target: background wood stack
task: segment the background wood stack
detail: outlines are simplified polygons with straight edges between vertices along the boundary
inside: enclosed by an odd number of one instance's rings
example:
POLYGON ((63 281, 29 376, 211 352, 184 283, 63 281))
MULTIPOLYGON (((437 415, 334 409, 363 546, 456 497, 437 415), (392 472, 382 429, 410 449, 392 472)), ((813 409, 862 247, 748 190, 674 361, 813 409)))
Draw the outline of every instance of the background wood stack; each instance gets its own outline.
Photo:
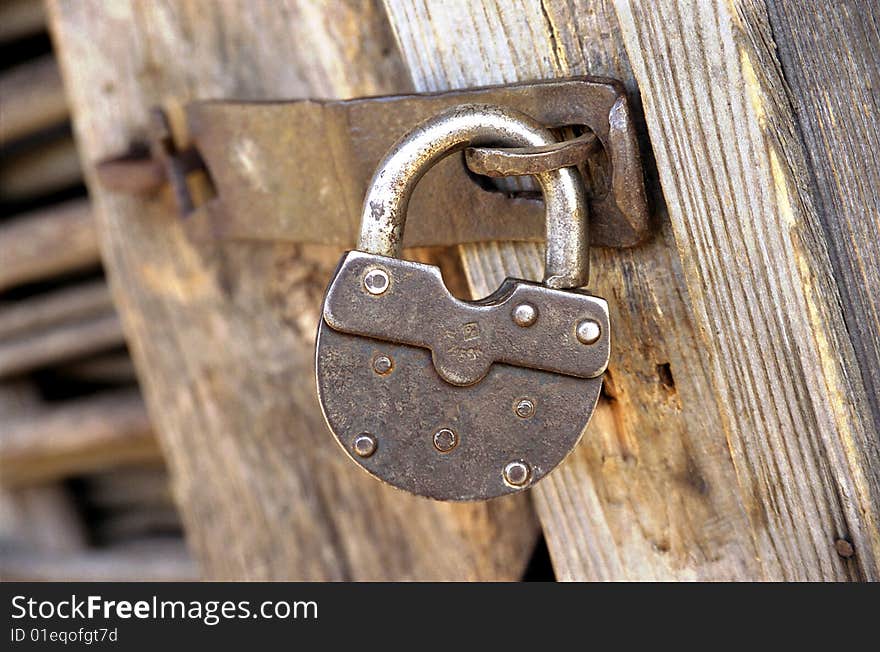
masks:
POLYGON ((181 579, 197 577, 196 567, 183 542, 179 516, 171 497, 168 475, 137 384, 120 325, 101 266, 97 233, 69 123, 69 109, 47 32, 43 4, 29 0, 5 0, 0 5, 0 287, 0 577, 6 579, 181 579))

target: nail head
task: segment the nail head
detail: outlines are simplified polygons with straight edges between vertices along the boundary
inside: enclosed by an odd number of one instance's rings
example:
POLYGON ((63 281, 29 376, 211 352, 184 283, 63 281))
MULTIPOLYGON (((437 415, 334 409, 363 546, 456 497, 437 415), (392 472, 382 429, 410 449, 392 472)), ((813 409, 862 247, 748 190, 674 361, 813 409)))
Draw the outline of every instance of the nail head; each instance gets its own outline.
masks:
POLYGON ((598 341, 601 335, 601 329, 599 323, 592 319, 585 319, 578 324, 576 328, 576 334, 577 338, 581 343, 589 345, 598 341))
POLYGON ((503 477, 507 484, 516 487, 521 487, 525 485, 529 482, 531 475, 531 470, 528 464, 521 460, 517 460, 511 462, 506 465, 503 471, 503 477))
POLYGON ((525 302, 516 306, 512 312, 512 319, 519 327, 530 327, 535 323, 538 317, 538 310, 533 304, 525 302))
POLYGON ((387 375, 393 368, 393 361, 389 356, 382 354, 375 357, 373 361, 373 368, 374 372, 380 375, 387 375))
POLYGON ((354 439, 353 447, 356 454, 364 458, 369 457, 374 454, 377 448, 377 441, 375 437, 368 433, 362 433, 354 439))
POLYGON ((442 428, 435 433, 433 437, 433 442, 436 449, 440 452, 446 453, 454 449, 458 443, 458 438, 455 432, 448 428, 442 428))

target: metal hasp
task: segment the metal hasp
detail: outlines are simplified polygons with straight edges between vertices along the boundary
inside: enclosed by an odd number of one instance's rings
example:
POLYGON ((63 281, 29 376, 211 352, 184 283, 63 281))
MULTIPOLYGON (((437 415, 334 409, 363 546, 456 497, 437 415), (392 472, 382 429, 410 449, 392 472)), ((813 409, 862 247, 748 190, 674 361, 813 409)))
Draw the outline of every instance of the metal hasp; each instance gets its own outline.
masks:
POLYGON ((606 301, 578 288, 587 282, 588 211, 579 172, 570 166, 537 175, 545 194, 548 252, 544 283, 507 279, 495 293, 479 301, 461 301, 450 294, 437 267, 399 259, 409 198, 425 172, 444 157, 467 146, 542 147, 553 144, 554 136, 527 114, 498 106, 470 104, 452 107, 416 126, 393 146, 377 168, 363 204, 359 248, 344 255, 325 296, 316 344, 316 372, 319 397, 325 419, 340 445, 357 464, 381 480, 413 493, 441 500, 482 500, 527 489, 557 466, 577 444, 596 405, 610 354, 610 326, 606 301))
POLYGON ((226 240, 291 241, 354 247, 360 227, 359 207, 379 161, 396 139, 424 120, 452 106, 471 103, 493 104, 524 112, 548 128, 572 127, 584 133, 561 143, 471 149, 465 156, 449 157, 432 168, 413 195, 410 209, 414 215, 403 246, 444 246, 483 241, 541 241, 545 240, 543 203, 534 192, 511 193, 493 189, 491 181, 478 175, 497 176, 543 173, 575 164, 589 180, 587 195, 592 245, 628 247, 647 239, 650 227, 641 162, 630 109, 622 84, 606 78, 577 78, 444 92, 336 101, 308 100, 270 102, 200 101, 187 104, 175 147, 168 144, 165 131, 153 133, 153 158, 121 157, 98 164, 98 180, 121 192, 154 193, 170 180, 186 227, 193 237, 226 240), (209 180, 214 195, 200 202, 187 193, 186 183, 198 174, 209 180))

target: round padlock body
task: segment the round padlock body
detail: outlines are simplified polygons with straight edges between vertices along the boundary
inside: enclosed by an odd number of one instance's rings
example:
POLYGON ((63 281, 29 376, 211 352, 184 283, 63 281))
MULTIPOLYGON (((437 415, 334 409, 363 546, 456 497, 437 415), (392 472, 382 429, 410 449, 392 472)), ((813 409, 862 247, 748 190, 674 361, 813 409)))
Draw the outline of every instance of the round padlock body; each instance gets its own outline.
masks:
POLYGON ((354 461, 374 476, 400 489, 437 499, 459 501, 488 499, 528 488, 557 466, 577 444, 595 407, 601 387, 602 378, 578 378, 555 373, 496 363, 479 383, 465 388, 446 383, 436 372, 430 350, 334 331, 322 319, 318 331, 316 362, 319 397, 324 415, 338 442, 354 461))

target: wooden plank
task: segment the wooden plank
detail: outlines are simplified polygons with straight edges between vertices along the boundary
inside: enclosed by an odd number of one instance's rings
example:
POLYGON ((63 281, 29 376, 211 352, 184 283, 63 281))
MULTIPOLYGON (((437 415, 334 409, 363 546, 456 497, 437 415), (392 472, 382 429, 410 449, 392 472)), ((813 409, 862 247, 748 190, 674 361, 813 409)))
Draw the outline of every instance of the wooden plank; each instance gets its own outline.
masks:
POLYGON ((816 6, 802 0, 789 0, 767 4, 769 20, 785 82, 784 90, 793 110, 812 177, 802 190, 809 190, 824 232, 837 289, 841 297, 846 329, 859 365, 876 432, 880 432, 880 295, 876 290, 880 285, 880 173, 880 36, 880 7, 876 2, 852 1, 816 6))
POLYGON ((88 200, 74 200, 45 209, 21 215, 0 225, 0 257, 3 261, 0 271, 0 291, 20 284, 53 277, 72 271, 97 266, 101 263, 97 236, 88 200))
POLYGON ((62 362, 66 362, 118 347, 124 342, 121 324, 115 312, 111 309, 80 319, 60 323, 43 330, 12 338, 7 338, 0 342, 0 378, 11 377, 62 362))
MULTIPOLYGON (((60 483, 50 483, 14 488, 0 487, 0 541, 5 552, 11 546, 44 552, 65 553, 80 551, 87 546, 86 528, 79 511, 67 487, 60 483)), ((42 401, 35 385, 26 381, 0 384, 0 423, 5 427, 14 420, 29 419, 43 410, 42 401)))
POLYGON ((6 551, 11 546, 49 553, 69 553, 84 550, 88 544, 86 529, 75 502, 66 487, 59 482, 12 489, 0 488, 0 534, 0 539, 6 551))
MULTIPOLYGON (((757 575, 745 510, 738 496, 718 489, 735 483, 735 473, 723 439, 707 439, 704 432, 722 432, 714 399, 704 389, 710 384, 698 349, 671 236, 665 226, 653 240, 636 250, 593 250, 591 290, 609 300, 615 343, 613 352, 602 403, 580 446, 565 463, 532 491, 558 578, 567 580, 684 579, 742 579, 757 575)), ((471 2, 439 7, 425 2, 386 2, 401 50, 420 91, 582 74, 610 75, 624 80, 637 103, 631 74, 610 8, 600 3, 471 2)), ((474 296, 486 296, 507 276, 541 279, 543 262, 541 246, 502 243, 460 247, 474 296)), ((664 224, 662 210, 655 219, 664 224)))
MULTIPOLYGON (((170 465, 189 540, 208 578, 289 579, 515 579, 520 576, 537 535, 534 519, 522 498, 479 505, 443 505, 404 495, 361 474, 337 449, 320 416, 313 380, 313 343, 321 295, 339 254, 289 245, 192 245, 166 204, 115 196, 90 183, 96 201, 104 254, 127 335, 170 465)), ((307 2, 239 2, 117 3, 109 20, 101 2, 50 3, 51 22, 85 160, 93 161, 119 153, 144 132, 149 106, 162 101, 230 97, 255 99, 301 96, 334 97, 379 94, 400 84, 400 68, 382 15, 369 3, 315 5, 307 2)))
MULTIPOLYGON (((813 421, 802 440, 778 419, 759 417, 783 413, 801 397, 786 391, 767 399, 766 371, 743 376, 739 364, 722 367, 720 361, 740 359, 729 347, 746 348, 750 360, 766 359, 774 347, 730 330, 731 304, 715 306, 709 323, 704 310, 695 315, 688 297, 714 285, 712 276, 703 276, 698 284, 691 273, 695 252, 683 249, 681 265, 670 231, 670 221, 656 193, 660 231, 654 241, 633 251, 594 251, 592 290, 609 299, 616 344, 606 386, 611 404, 600 410, 584 441, 565 466, 533 491, 558 576, 565 579, 842 579, 877 576, 870 549, 862 561, 844 560, 837 553, 834 542, 851 537, 872 548, 871 516, 856 517, 856 512, 876 514, 864 458, 849 465, 837 444, 826 463, 813 421), (723 333, 726 355, 712 356, 704 349, 706 334, 723 333), (717 377, 736 377, 739 387, 727 387, 745 400, 733 406, 717 384, 717 377), (744 474, 744 448, 761 473, 759 480, 744 474), (838 500, 834 477, 853 481, 838 500), (791 464, 777 466, 788 447, 798 452, 791 464), (775 519, 780 502, 792 518, 775 519)), ((624 79, 638 107, 638 94, 624 43, 643 68, 656 69, 670 56, 661 46, 646 52, 629 30, 625 40, 612 6, 602 1, 504 2, 485 1, 443 5, 412 1, 386 0, 391 23, 418 90, 428 90, 575 74, 604 74, 624 79)), ((540 278, 540 248, 503 244, 461 248, 474 295, 486 295, 507 275, 540 278)), ((671 84, 661 92, 638 76, 652 138, 679 145, 700 130, 693 120, 694 106, 676 104, 687 92, 671 84), (673 113, 673 124, 656 121, 673 113)), ((680 85, 693 65, 712 65, 683 56, 696 34, 704 45, 722 40, 709 24, 689 25, 676 32, 655 17, 705 10, 711 3, 683 3, 660 10, 639 7, 640 39, 670 37, 676 54, 683 54, 676 68, 680 85)), ((690 152, 679 149, 672 158, 664 158, 663 193, 676 212, 672 222, 683 229, 695 207, 667 189, 669 182, 693 187, 695 203, 709 160, 694 164, 690 152)), ((755 195, 726 192, 722 201, 728 210, 740 210, 755 195)), ((821 417, 847 408, 841 393, 818 407, 821 417)), ((733 273, 742 257, 732 250, 713 259, 733 273)), ((856 428, 851 441, 855 459, 871 450, 856 428)), ((776 368, 776 379, 791 387, 797 370, 776 368)), ((719 117, 704 106, 702 130, 719 117)), ((809 315, 802 304, 790 304, 802 319, 809 315)), ((741 105, 733 84, 724 89, 741 105)), ((779 310, 770 310, 762 318, 778 318, 779 310)), ((716 179, 731 173, 716 166, 716 179)), ((625 18, 628 5, 616 7, 625 18)))
POLYGON ((162 463, 155 463, 151 465, 146 464, 124 469, 111 469, 89 475, 84 481, 84 500, 101 510, 114 511, 122 511, 134 507, 151 508, 156 507, 164 509, 174 505, 167 469, 162 463))
POLYGON ((59 406, 45 407, 40 413, 27 417, 6 419, 0 432, 0 483, 9 486, 38 483, 137 462, 153 461, 161 458, 151 424, 138 390, 119 390, 63 403, 59 406))
MULTIPOLYGON (((880 574, 880 533, 877 514, 880 497, 880 444, 856 356, 846 327, 823 228, 807 188, 812 182, 771 36, 766 7, 757 3, 737 7, 712 3, 644 5, 624 0, 616 3, 624 38, 641 89, 658 167, 702 344, 712 370, 713 390, 725 415, 725 431, 750 512, 762 564, 772 574, 791 579, 877 578, 880 574), (841 559, 833 544, 839 538, 851 541, 857 553, 848 560, 841 559)), ((824 89, 849 101, 853 81, 843 78, 824 89)), ((839 39, 839 34, 826 33, 816 49, 839 39)), ((877 260, 864 262, 877 278, 877 260)), ((870 221, 859 217, 860 227, 871 230, 870 221)), ((820 15, 831 15, 837 7, 828 7, 820 15)))
POLYGON ((63 135, 19 151, 14 152, 0 160, 0 199, 7 201, 25 201, 36 197, 71 188, 82 182, 82 172, 76 148, 72 138, 68 135, 63 135))
POLYGON ((64 123, 70 115, 57 63, 52 55, 46 55, 4 72, 0 76, 0 108, 3 118, 0 122, 0 146, 6 145, 13 140, 22 138, 64 123))
POLYGON ((25 300, 0 304, 0 341, 24 333, 29 336, 40 330, 52 327, 62 323, 113 312, 113 305, 109 290, 104 280, 97 280, 38 295, 25 300))

